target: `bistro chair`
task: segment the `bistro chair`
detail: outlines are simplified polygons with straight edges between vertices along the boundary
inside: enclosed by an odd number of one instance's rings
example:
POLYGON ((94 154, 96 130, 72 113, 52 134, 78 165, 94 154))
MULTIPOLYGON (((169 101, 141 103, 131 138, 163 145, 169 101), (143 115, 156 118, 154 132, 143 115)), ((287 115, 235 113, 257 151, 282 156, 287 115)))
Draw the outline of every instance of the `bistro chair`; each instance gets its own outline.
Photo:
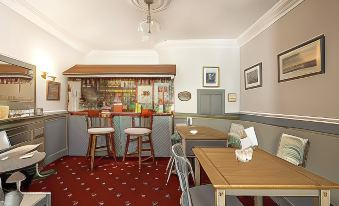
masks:
POLYGON ((141 168, 141 163, 152 158, 153 163, 155 160, 154 150, 152 138, 152 133, 153 115, 154 111, 152 110, 151 110, 146 109, 142 110, 141 114, 137 116, 132 116, 132 127, 130 128, 126 128, 124 131, 127 136, 127 137, 124 154, 123 159, 124 162, 126 158, 127 157, 138 157, 139 171, 141 168), (136 149, 133 153, 129 153, 129 147, 132 142, 136 142, 136 149), (144 152, 149 152, 150 154, 149 156, 143 157, 142 156, 143 151, 144 152), (149 145, 149 147, 144 147, 145 143, 149 145), (138 118, 138 126, 135 125, 138 118))
POLYGON ((298 137, 292 135, 286 134, 283 133, 281 137, 280 143, 278 148, 277 155, 278 157, 287 161, 295 165, 305 167, 306 165, 307 156, 308 152, 309 144, 309 140, 298 137))
MULTIPOLYGON (((172 145, 172 151, 174 155, 176 169, 179 179, 180 183, 180 187, 182 191, 180 202, 181 206, 215 206, 215 191, 212 185, 203 185, 192 187, 190 189, 188 178, 189 174, 192 169, 188 159, 182 155, 182 147, 180 144, 172 145)), ((226 205, 237 206, 242 206, 242 203, 234 196, 226 196, 226 205)))
MULTIPOLYGON (((21 192, 20 188, 21 186, 21 182, 26 179, 25 175, 18 171, 9 176, 9 177, 6 181, 6 183, 16 183, 17 187, 17 190, 8 192, 7 194, 2 197, 0 197, 0 204, 1 206, 1 201, 3 201, 4 206, 16 205, 31 206, 43 206, 41 205, 50 206, 51 204, 51 193, 49 192, 21 192)), ((0 190, 2 189, 1 186, 1 178, 0 181, 0 190)))
POLYGON ((89 141, 88 145, 87 154, 86 156, 89 157, 90 155, 90 168, 92 172, 94 167, 95 152, 99 149, 103 148, 107 148, 107 152, 108 156, 113 157, 116 163, 116 156, 114 140, 114 130, 112 122, 112 117, 113 116, 109 115, 102 116, 99 110, 90 110, 88 111, 87 120, 87 128, 89 136, 89 141), (97 137, 99 136, 105 136, 106 144, 105 146, 97 146, 97 137))

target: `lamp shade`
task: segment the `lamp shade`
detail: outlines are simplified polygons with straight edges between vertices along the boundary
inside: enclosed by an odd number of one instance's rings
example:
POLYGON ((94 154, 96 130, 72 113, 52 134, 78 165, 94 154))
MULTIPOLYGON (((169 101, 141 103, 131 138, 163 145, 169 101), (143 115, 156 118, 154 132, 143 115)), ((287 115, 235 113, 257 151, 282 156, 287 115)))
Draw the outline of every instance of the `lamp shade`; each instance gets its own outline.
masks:
POLYGON ((151 19, 150 23, 149 21, 149 24, 147 20, 143 20, 143 21, 139 23, 138 28, 138 32, 141 32, 142 34, 142 40, 145 41, 149 40, 150 38, 151 33, 152 33, 160 31, 160 26, 159 22, 154 19, 151 19))

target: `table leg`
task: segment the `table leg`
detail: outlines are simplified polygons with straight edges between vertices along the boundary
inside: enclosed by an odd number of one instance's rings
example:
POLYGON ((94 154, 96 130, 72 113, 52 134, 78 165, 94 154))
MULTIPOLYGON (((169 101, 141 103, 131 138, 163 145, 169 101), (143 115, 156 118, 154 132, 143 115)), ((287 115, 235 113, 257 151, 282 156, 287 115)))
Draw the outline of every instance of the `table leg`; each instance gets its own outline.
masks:
POLYGON ((195 156, 194 160, 195 160, 194 164, 195 170, 195 184, 196 186, 200 185, 200 164, 197 158, 195 156))
POLYGON ((215 200, 216 200, 215 202, 216 206, 226 206, 226 191, 221 189, 216 189, 215 192, 215 200))
POLYGON ((320 206, 330 206, 330 190, 321 190, 320 193, 320 199, 319 197, 320 202, 320 206))
POLYGON ((257 206, 263 206, 263 197, 261 196, 255 196, 254 199, 254 205, 257 206))

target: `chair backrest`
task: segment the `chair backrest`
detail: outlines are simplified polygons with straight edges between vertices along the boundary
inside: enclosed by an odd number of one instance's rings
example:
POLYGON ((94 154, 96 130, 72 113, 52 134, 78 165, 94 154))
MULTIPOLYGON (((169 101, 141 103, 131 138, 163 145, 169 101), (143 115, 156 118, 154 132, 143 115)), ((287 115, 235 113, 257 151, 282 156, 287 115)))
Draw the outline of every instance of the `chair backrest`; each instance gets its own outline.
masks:
POLYGON ((113 127, 113 115, 101 114, 100 110, 88 110, 86 119, 87 121, 87 129, 92 128, 102 128, 113 127))
POLYGON ((147 128, 151 130, 152 130, 153 122, 153 117, 154 111, 149 109, 142 109, 142 110, 139 116, 132 116, 132 127, 136 127, 147 128), (138 121, 137 126, 136 125, 136 120, 138 121))
POLYGON ((172 152, 174 156, 176 169, 179 179, 180 183, 180 187, 182 191, 182 197, 181 202, 182 200, 182 206, 190 206, 192 205, 189 190, 189 183, 188 178, 189 170, 191 170, 191 166, 188 160, 184 155, 182 147, 183 146, 179 143, 172 146, 172 152))
POLYGON ((6 149, 8 149, 11 145, 8 138, 6 131, 0 131, 0 151, 6 149))
POLYGON ((305 139, 291 135, 285 134, 283 132, 280 142, 277 153, 277 156, 295 165, 305 167, 307 156, 308 151, 309 143, 308 139, 305 139))

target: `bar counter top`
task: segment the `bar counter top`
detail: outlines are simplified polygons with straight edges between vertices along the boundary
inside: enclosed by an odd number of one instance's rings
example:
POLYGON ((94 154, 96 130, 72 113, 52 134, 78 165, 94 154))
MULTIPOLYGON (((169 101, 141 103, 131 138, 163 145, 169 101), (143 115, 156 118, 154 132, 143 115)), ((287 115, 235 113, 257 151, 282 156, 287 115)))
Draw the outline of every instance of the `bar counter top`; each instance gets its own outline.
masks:
MULTIPOLYGON (((131 112, 105 112, 105 114, 111 114, 113 116, 137 116, 141 115, 141 113, 131 112)), ((69 112, 70 116, 71 115, 86 116, 88 114, 87 110, 85 110, 81 111, 69 112)), ((171 113, 154 113, 153 116, 170 116, 173 114, 171 113)))

